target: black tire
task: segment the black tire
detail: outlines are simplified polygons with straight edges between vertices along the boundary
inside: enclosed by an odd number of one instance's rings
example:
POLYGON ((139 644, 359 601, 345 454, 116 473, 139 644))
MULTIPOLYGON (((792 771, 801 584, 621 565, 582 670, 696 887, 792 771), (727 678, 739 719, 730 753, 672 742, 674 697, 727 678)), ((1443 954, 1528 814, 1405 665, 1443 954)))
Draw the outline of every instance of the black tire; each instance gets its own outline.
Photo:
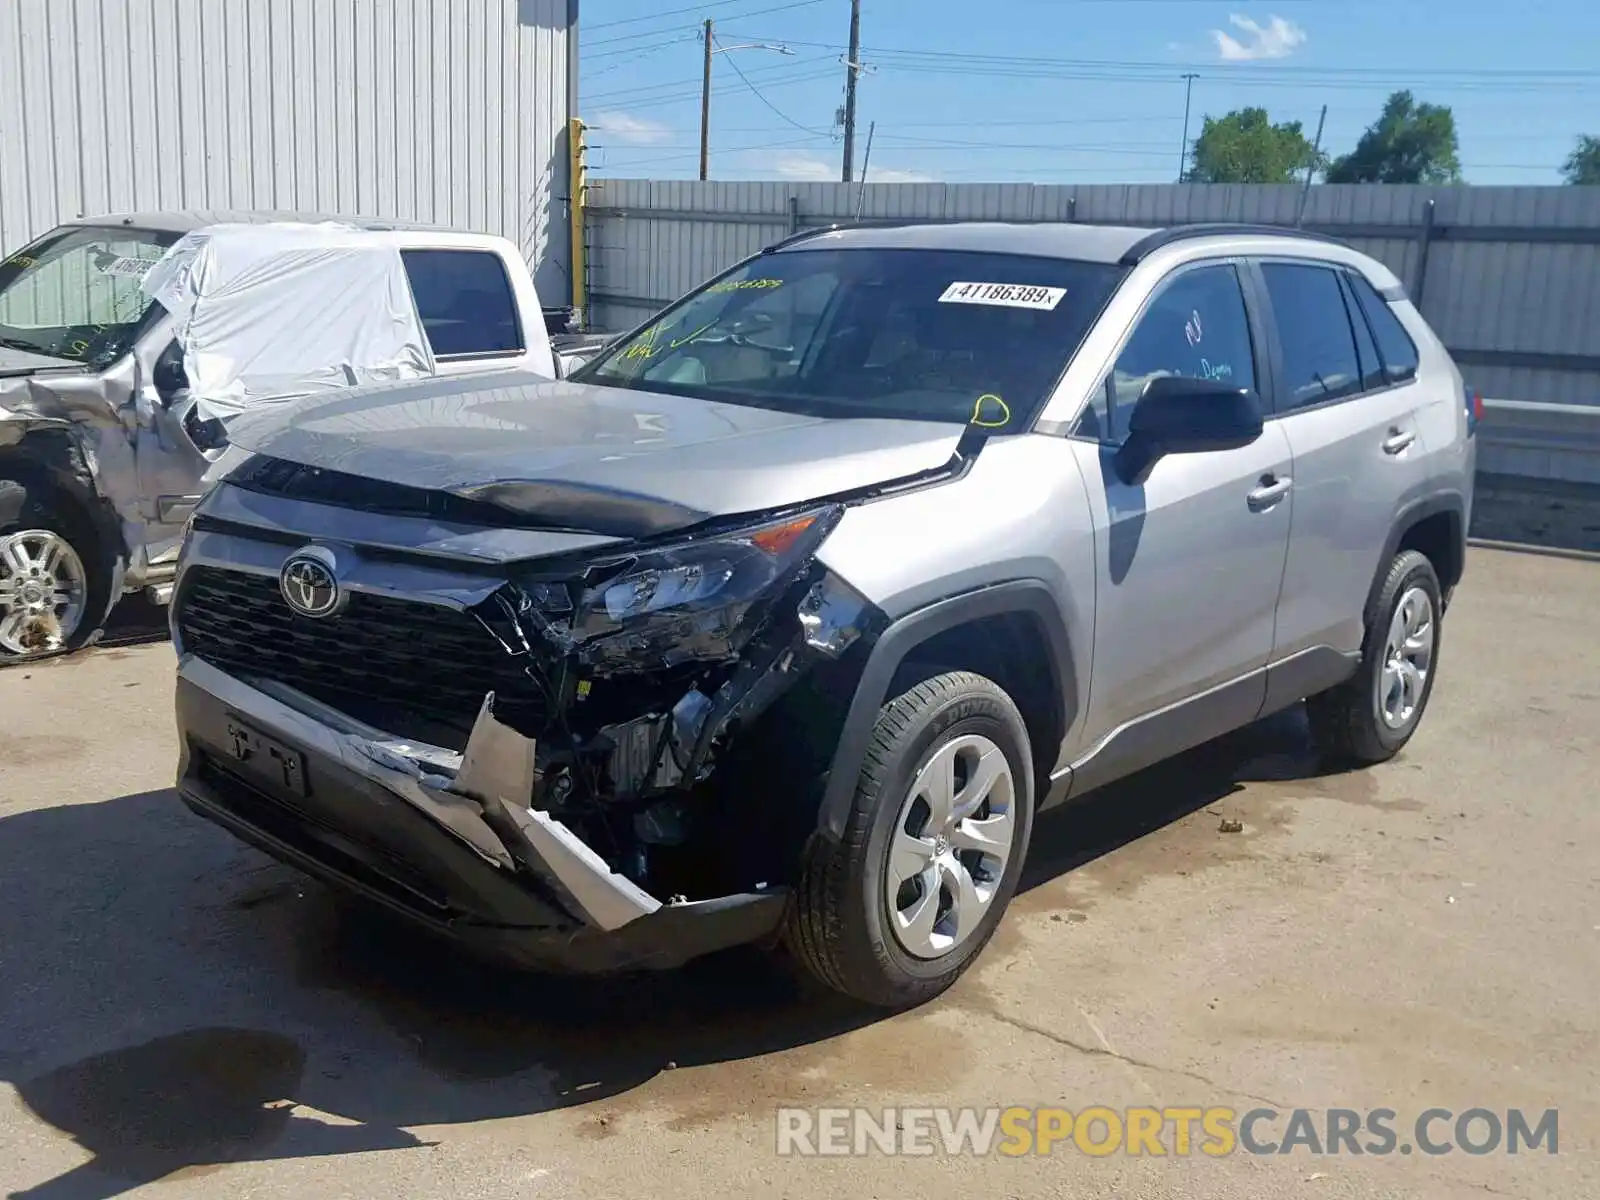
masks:
POLYGON ((110 603, 110 589, 113 572, 89 519, 73 505, 55 503, 56 492, 10 479, 0 479, 0 499, 8 500, 4 510, 15 515, 0 521, 0 537, 23 530, 48 530, 65 539, 77 554, 85 572, 85 602, 83 615, 77 627, 60 647, 19 655, 0 648, 0 667, 83 648, 101 631, 110 603))
POLYGON ((937 996, 955 982, 988 943, 1016 889, 1031 834, 1034 803, 1031 753, 1026 725, 1014 702, 998 685, 983 676, 959 671, 932 676, 889 700, 880 710, 857 783, 842 840, 836 843, 818 836, 807 849, 783 941, 797 963, 818 981, 863 1003, 891 1009, 908 1008, 937 996), (992 901, 972 935, 940 957, 926 960, 906 953, 890 929, 884 886, 892 828, 916 775, 938 747, 964 734, 982 734, 1004 752, 1015 784, 1012 850, 992 901))
POLYGON ((1400 552, 1391 563, 1366 624, 1361 662, 1357 672, 1343 684, 1307 699, 1307 709, 1313 736, 1319 748, 1334 761, 1356 765, 1372 765, 1392 759, 1412 737, 1424 714, 1438 671, 1443 606, 1439 581, 1430 560, 1415 550, 1400 552), (1388 632, 1399 602, 1415 586, 1427 593, 1433 608, 1433 644, 1431 660, 1414 713, 1402 728, 1393 728, 1380 717, 1377 698, 1379 676, 1383 670, 1388 632))

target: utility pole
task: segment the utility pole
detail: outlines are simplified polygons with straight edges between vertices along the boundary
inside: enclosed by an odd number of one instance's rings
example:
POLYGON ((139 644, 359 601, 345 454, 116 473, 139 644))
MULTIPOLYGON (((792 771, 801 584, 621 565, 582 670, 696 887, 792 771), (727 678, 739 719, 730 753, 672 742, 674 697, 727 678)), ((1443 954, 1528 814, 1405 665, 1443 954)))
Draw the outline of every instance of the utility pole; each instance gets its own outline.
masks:
POLYGON ((843 143, 842 181, 848 183, 853 179, 853 158, 856 117, 856 104, 857 82, 861 70, 860 57, 860 0, 852 0, 847 73, 843 143))
POLYGON ((1309 192, 1320 151, 1320 144, 1323 133, 1328 106, 1324 104, 1321 110, 1317 131, 1306 173, 1303 189, 1301 195, 1295 224, 1298 229, 1302 223, 1309 192))
POLYGON ((1189 72, 1182 76, 1186 83, 1185 96, 1185 103, 1182 140, 1180 152, 1180 169, 1178 179, 1179 184, 1185 182, 1188 161, 1189 147, 1188 133, 1190 117, 1190 103, 1193 81, 1199 76, 1195 73, 1189 72))
POLYGON ((704 21, 704 56, 701 113, 701 129, 699 179, 703 181, 708 179, 709 154, 709 121, 713 47, 713 23, 710 18, 704 21))
POLYGON ((858 199, 856 209, 856 220, 860 220, 864 204, 865 189, 870 165, 870 157, 875 131, 875 120, 869 124, 869 133, 866 145, 864 157, 862 175, 858 192, 858 199))

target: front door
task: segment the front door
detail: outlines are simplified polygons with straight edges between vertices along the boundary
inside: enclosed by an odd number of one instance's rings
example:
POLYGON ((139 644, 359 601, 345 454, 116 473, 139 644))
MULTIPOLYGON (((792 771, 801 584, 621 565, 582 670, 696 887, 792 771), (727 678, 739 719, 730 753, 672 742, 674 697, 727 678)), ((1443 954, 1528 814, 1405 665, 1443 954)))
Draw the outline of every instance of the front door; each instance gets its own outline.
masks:
POLYGON ((1164 374, 1229 381, 1242 388, 1258 388, 1258 334, 1248 316, 1237 266, 1227 261, 1183 268, 1156 290, 1081 423, 1073 445, 1089 489, 1096 525, 1097 582, 1092 672, 1083 740, 1078 747, 1074 792, 1246 723, 1256 717, 1265 697, 1265 668, 1272 648, 1274 616, 1287 552, 1291 503, 1288 440, 1270 421, 1258 441, 1240 449, 1163 457, 1140 486, 1122 482, 1111 463, 1133 405, 1149 378, 1164 374))

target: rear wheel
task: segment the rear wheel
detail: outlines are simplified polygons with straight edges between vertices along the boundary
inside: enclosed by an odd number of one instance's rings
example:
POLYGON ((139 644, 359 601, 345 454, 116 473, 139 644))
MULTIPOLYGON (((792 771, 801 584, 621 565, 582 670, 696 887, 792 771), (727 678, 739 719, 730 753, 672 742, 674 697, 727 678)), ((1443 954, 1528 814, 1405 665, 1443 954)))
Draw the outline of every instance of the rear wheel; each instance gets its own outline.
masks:
POLYGON ((68 514, 42 512, 30 502, 13 522, 0 528, 0 664, 77 648, 87 641, 106 605, 105 586, 93 537, 68 514))
POLYGON ((843 837, 837 844, 819 840, 808 854, 785 938, 792 952, 814 977, 838 991, 873 1005, 899 1009, 929 1000, 953 984, 987 944, 1014 893, 1031 832, 1033 810, 1028 735, 1022 717, 1008 695, 991 680, 968 672, 949 672, 920 683, 886 703, 879 713, 843 837))
POLYGON ((1361 666, 1345 684, 1308 699, 1308 712, 1316 742, 1334 758, 1359 764, 1374 764, 1392 758, 1410 740, 1422 718, 1436 677, 1442 604, 1439 582, 1431 562, 1419 552, 1410 549, 1394 557, 1366 629, 1361 666))

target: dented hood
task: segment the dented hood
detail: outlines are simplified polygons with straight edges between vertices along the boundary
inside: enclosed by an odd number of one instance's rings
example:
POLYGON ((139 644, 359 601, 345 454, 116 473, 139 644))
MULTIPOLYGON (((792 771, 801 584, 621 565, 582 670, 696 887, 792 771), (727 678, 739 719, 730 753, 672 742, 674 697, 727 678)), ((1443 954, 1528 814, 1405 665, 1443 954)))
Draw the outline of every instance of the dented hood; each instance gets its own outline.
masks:
POLYGON ((0 344, 0 377, 25 376, 48 371, 61 371, 82 374, 86 369, 82 364, 69 360, 32 352, 0 344))
POLYGON ((651 392, 551 381, 530 374, 509 372, 480 376, 437 378, 363 388, 298 402, 282 411, 242 417, 229 436, 251 452, 336 472, 489 501, 533 523, 627 537, 662 533, 715 517, 764 511, 935 471, 952 461, 963 429, 949 423, 870 418, 823 418, 651 392))

